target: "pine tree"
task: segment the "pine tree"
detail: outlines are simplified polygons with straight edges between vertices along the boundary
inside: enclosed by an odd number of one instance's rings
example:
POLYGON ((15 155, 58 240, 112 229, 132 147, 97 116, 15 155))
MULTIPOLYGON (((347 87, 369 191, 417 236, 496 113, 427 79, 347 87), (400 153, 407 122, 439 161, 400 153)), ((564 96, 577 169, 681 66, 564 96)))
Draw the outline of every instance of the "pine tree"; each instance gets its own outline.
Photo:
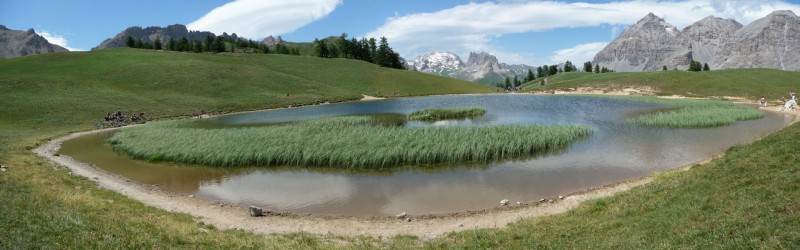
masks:
POLYGON ((585 72, 592 72, 592 62, 590 61, 588 61, 584 63, 583 70, 585 72))
POLYGON ((195 53, 201 53, 203 52, 202 43, 199 41, 195 40, 192 44, 192 51, 195 53))
POLYGON ((157 50, 163 50, 162 45, 160 37, 158 39, 157 37, 155 41, 154 42, 154 49, 157 50))
POLYGON ((511 81, 509 77, 507 76, 506 75, 505 81, 505 85, 504 85, 506 89, 509 89, 511 86, 511 81))
POLYGON ((563 72, 572 72, 573 70, 574 65, 573 64, 571 61, 567 60, 565 63, 564 67, 563 72))
POLYGON ((541 67, 537 67, 537 77, 542 77, 546 76, 544 71, 543 68, 544 67, 539 66, 541 67))
POLYGON ((185 51, 191 51, 191 48, 188 40, 185 36, 178 41, 177 48, 177 50, 182 52, 185 51))
POLYGON ((175 46, 175 42, 173 38, 171 36, 166 45, 167 50, 174 51, 176 50, 175 46))
POLYGON ((704 63, 703 67, 703 71, 710 71, 710 68, 708 64, 706 63, 704 63))
POLYGON ((227 40, 222 36, 217 36, 217 37, 214 42, 214 51, 218 53, 225 52, 226 50, 225 40, 227 40))
POLYGON ((136 46, 136 41, 132 36, 128 36, 127 40, 126 41, 126 47, 133 48, 137 47, 136 46))
POLYGON ((144 45, 141 39, 137 39, 135 42, 135 43, 134 47, 137 48, 143 48, 144 46, 144 45))
POLYGON ((594 73, 597 74, 601 73, 600 72, 600 65, 598 64, 596 64, 594 69, 594 73))
POLYGON ((337 42, 338 42, 339 51, 343 58, 350 58, 351 54, 352 54, 351 49, 350 41, 347 38, 348 34, 346 33, 342 33, 337 42))
POLYGON ((668 70, 666 65, 665 64, 662 68, 662 71, 667 71, 668 70))
POLYGON ((329 54, 327 46, 324 41, 320 41, 320 40, 315 38, 315 40, 313 42, 315 54, 315 56, 320 57, 328 57, 328 53, 329 54))
POLYGON ((535 80, 536 78, 533 73, 531 69, 529 69, 527 75, 525 79, 525 82, 529 82, 535 80))
POLYGON ((559 68, 557 65, 551 65, 550 64, 549 69, 548 75, 554 75, 558 74, 559 68))

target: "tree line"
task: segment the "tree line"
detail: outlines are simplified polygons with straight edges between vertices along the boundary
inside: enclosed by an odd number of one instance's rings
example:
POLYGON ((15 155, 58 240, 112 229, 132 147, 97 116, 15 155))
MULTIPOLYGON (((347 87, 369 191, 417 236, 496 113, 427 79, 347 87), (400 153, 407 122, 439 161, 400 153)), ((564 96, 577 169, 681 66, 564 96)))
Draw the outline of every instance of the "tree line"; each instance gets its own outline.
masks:
POLYGON ((199 40, 189 41, 185 36, 177 40, 171 37, 163 45, 159 37, 153 41, 145 41, 128 36, 126 42, 126 46, 132 48, 161 50, 200 53, 206 52, 219 53, 223 52, 258 53, 270 53, 294 55, 300 55, 299 49, 295 48, 290 48, 282 44, 276 44, 273 51, 265 44, 248 39, 244 39, 240 38, 233 40, 223 36, 218 36, 214 37, 209 35, 203 41, 199 40))
POLYGON ((315 56, 326 58, 343 58, 360 60, 376 64, 385 67, 400 69, 406 69, 406 63, 400 55, 391 48, 386 37, 381 37, 379 42, 374 38, 363 38, 359 39, 353 38, 348 39, 348 35, 344 32, 341 36, 334 38, 335 42, 331 44, 326 43, 326 39, 321 40, 315 39, 313 43, 314 51, 315 56))

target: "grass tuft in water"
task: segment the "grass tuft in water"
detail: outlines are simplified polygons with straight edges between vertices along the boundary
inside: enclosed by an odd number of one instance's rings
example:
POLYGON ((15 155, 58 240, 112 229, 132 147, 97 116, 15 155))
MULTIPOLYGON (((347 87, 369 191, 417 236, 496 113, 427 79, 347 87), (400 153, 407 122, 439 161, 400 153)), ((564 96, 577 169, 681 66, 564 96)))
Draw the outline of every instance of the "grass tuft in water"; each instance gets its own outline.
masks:
POLYGON ((409 120, 430 121, 437 121, 451 119, 459 119, 474 118, 482 116, 486 113, 485 109, 478 107, 471 107, 469 108, 460 108, 438 109, 426 109, 418 111, 411 113, 408 117, 409 120))
POLYGON ((667 99, 645 96, 620 96, 614 98, 670 105, 679 108, 675 110, 659 112, 641 115, 627 120, 630 123, 639 124, 647 126, 669 127, 678 128, 694 128, 724 126, 732 124, 738 121, 758 119, 763 118, 764 114, 755 109, 736 105, 732 102, 728 101, 714 100, 690 99, 667 99))
POLYGON ((487 162, 495 160, 534 155, 562 148, 591 134, 592 130, 586 126, 564 125, 509 125, 454 127, 405 127, 378 125, 371 117, 337 117, 302 121, 271 126, 217 129, 203 129, 186 127, 193 121, 176 121, 156 123, 122 129, 109 140, 114 149, 128 154, 138 159, 158 160, 215 166, 233 166, 256 165, 266 166, 285 165, 332 166, 347 168, 378 168, 407 165, 466 162, 487 162))

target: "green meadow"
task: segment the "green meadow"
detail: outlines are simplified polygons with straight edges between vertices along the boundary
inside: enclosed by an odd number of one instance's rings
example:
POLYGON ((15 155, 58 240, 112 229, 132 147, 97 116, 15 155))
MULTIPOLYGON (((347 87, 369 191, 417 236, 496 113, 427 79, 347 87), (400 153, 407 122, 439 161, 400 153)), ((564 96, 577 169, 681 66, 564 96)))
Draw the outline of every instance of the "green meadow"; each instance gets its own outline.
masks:
MULTIPOLYGON (((485 86, 412 72, 385 69, 356 61, 295 56, 230 54, 195 54, 122 49, 75 53, 60 53, 0 60, 0 163, 8 168, 0 174, 0 249, 55 248, 162 248, 371 249, 398 249, 419 248, 434 249, 639 248, 746 248, 791 249, 800 246, 800 169, 796 166, 800 159, 800 126, 793 125, 753 143, 730 148, 723 157, 687 170, 657 174, 653 182, 610 197, 590 201, 565 214, 521 220, 503 229, 472 229, 428 241, 408 235, 381 239, 362 236, 313 235, 305 233, 258 235, 239 230, 228 230, 199 223, 189 215, 160 210, 99 187, 91 180, 71 174, 65 169, 33 155, 30 150, 51 138, 89 129, 109 111, 145 112, 155 118, 187 117, 200 112, 219 113, 359 99, 364 94, 388 97, 452 93, 483 93, 493 90, 485 86)), ((647 86, 657 89, 659 94, 751 97, 766 95, 772 100, 789 91, 800 89, 800 73, 757 69, 692 72, 613 73, 597 75, 578 73, 553 76, 545 89, 591 86, 647 86)))
POLYGON ((523 91, 541 91, 564 90, 579 87, 590 87, 602 89, 622 89, 628 87, 645 87, 653 89, 657 95, 680 95, 690 97, 715 97, 720 98, 727 96, 745 98, 755 101, 763 95, 769 101, 774 103, 782 96, 788 97, 788 91, 797 91, 797 84, 798 72, 785 71, 770 69, 736 69, 734 70, 715 70, 703 72, 667 71, 637 72, 619 72, 598 74, 579 72, 564 73, 548 77, 548 85, 541 85, 539 77, 538 79, 520 86, 523 91))
POLYGON ((407 116, 409 120, 430 121, 435 121, 451 119, 458 119, 475 118, 483 116, 486 112, 486 110, 482 108, 478 107, 473 107, 469 108, 460 108, 438 109, 426 109, 418 111, 413 112, 407 116))
POLYGON ((124 152, 136 158, 154 161, 167 161, 219 166, 244 166, 248 165, 271 166, 288 165, 311 166, 327 166, 339 168, 383 168, 402 165, 416 165, 442 163, 482 162, 528 156, 562 148, 591 134, 591 129, 587 127, 564 125, 506 125, 461 127, 453 126, 433 126, 415 127, 389 126, 377 124, 371 117, 353 116, 316 119, 266 126, 242 128, 203 129, 186 127, 193 121, 177 121, 124 128, 109 140, 115 150, 124 152))

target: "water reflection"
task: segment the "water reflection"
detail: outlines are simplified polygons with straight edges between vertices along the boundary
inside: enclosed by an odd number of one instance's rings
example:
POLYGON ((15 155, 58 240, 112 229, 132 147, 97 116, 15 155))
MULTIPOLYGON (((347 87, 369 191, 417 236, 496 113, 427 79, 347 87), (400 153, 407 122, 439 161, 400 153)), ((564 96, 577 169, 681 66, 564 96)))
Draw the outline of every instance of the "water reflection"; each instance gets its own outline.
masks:
POLYGON ((233 126, 262 126, 266 123, 279 123, 314 117, 373 114, 386 126, 478 126, 490 124, 532 123, 543 124, 580 124, 590 126, 596 131, 591 137, 554 153, 487 164, 444 164, 425 166, 405 166, 388 170, 339 170, 327 167, 297 167, 219 168, 135 161, 116 153, 102 142, 110 133, 81 137, 64 143, 61 153, 145 184, 154 184, 165 190, 235 203, 260 206, 270 210, 320 214, 373 215, 388 215, 404 212, 412 214, 457 212, 495 207, 499 200, 530 201, 607 184, 689 164, 722 152, 730 146, 750 142, 784 126, 793 117, 766 112, 764 119, 740 122, 727 127, 699 129, 673 129, 645 127, 624 123, 630 115, 664 108, 658 105, 621 100, 590 97, 504 95, 423 97, 325 105, 224 116, 201 122, 198 126, 216 127, 233 126), (481 105, 488 111, 486 116, 472 120, 447 121, 431 124, 401 119, 405 114, 425 108, 449 108, 481 105))

